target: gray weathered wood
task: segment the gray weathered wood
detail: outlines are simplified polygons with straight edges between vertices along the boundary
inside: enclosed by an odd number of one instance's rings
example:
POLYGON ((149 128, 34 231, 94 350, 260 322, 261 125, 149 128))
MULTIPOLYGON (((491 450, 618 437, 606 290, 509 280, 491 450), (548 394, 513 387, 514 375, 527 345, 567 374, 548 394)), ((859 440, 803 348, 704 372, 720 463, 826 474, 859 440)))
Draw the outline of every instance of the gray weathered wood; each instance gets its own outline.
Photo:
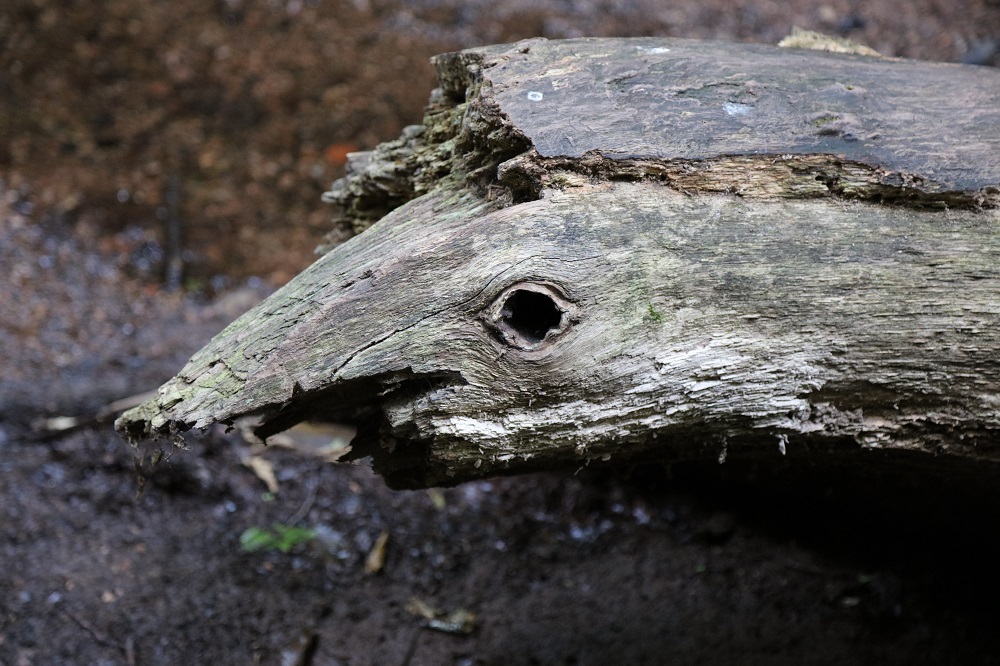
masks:
POLYGON ((331 193, 359 228, 369 223, 368 211, 389 212, 366 232, 337 247, 218 336, 149 402, 122 417, 117 426, 131 438, 157 437, 255 414, 264 437, 306 418, 357 423, 356 455, 369 455, 392 484, 408 487, 454 483, 476 477, 613 460, 832 460, 876 450, 905 452, 930 472, 947 464, 979 465, 1000 463, 1000 214, 995 207, 1000 174, 1000 75, 984 69, 673 40, 577 40, 493 47, 438 58, 443 88, 434 96, 424 127, 355 160, 355 172, 331 193), (816 130, 843 118, 840 135, 816 130), (817 173, 855 184, 834 188, 817 173), (962 121, 932 121, 944 109, 962 121), (916 81, 929 91, 917 109, 916 81))
POLYGON ((456 171, 493 188, 492 196, 534 199, 544 187, 561 187, 589 179, 650 180, 689 192, 723 192, 758 198, 831 196, 942 207, 997 207, 1000 196, 1000 71, 989 68, 716 42, 651 38, 624 40, 589 39, 558 41, 534 40, 443 55, 435 59, 442 85, 433 97, 423 126, 409 127, 400 139, 354 158, 355 173, 336 185, 328 198, 345 206, 355 230, 360 230, 396 206, 437 186, 456 171))
POLYGON ((922 196, 966 195, 974 198, 997 194, 1000 177, 1000 78, 992 69, 775 48, 766 46, 651 39, 625 43, 601 40, 546 42, 521 49, 528 52, 487 50, 486 75, 495 105, 532 144, 538 160, 576 160, 592 154, 615 161, 698 163, 738 156, 768 156, 768 160, 740 161, 731 176, 731 191, 741 193, 754 181, 753 165, 772 164, 776 158, 792 170, 800 166, 811 174, 816 193, 840 188, 835 174, 849 165, 866 172, 870 188, 907 197, 911 188, 922 196), (829 176, 815 163, 800 156, 828 156, 829 176))

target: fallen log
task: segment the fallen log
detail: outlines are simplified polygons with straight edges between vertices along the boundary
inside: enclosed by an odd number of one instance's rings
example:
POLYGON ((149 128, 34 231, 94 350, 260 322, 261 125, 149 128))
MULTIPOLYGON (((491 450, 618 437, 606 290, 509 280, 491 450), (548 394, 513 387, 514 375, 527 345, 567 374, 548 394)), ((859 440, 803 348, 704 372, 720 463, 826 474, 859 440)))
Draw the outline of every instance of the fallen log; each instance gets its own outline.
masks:
POLYGON ((358 236, 330 250, 278 292, 223 331, 150 401, 120 417, 116 425, 132 442, 256 416, 262 438, 308 419, 356 424, 354 456, 365 456, 397 488, 449 484, 490 475, 631 460, 803 460, 814 465, 882 450, 924 470, 1000 464, 1000 72, 987 68, 675 39, 533 41, 438 56, 439 81, 422 126, 407 129, 401 138, 352 158, 350 173, 329 192, 358 236))

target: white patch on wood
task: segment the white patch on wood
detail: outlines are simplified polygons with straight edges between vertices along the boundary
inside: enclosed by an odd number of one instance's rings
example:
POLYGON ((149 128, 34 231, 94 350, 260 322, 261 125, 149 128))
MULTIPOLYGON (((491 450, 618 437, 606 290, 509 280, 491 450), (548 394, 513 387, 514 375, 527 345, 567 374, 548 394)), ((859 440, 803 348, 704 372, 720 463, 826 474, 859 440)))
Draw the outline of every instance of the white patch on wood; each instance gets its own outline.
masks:
POLYGON ((723 104, 723 109, 730 115, 747 115, 751 111, 753 107, 749 105, 740 103, 727 102, 723 104))

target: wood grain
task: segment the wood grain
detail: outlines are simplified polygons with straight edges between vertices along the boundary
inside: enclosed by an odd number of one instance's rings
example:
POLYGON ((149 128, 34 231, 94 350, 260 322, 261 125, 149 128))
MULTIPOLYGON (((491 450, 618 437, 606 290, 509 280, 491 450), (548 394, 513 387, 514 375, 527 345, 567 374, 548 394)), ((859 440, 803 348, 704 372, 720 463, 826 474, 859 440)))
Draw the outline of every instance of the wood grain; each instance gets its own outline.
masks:
POLYGON ((575 40, 490 47, 437 58, 442 88, 433 95, 424 126, 354 160, 354 171, 330 194, 363 233, 330 251, 273 296, 222 332, 149 402, 121 418, 117 427, 134 441, 254 416, 263 437, 308 418, 357 424, 355 456, 370 456, 389 482, 401 488, 448 484, 490 475, 634 460, 796 461, 820 466, 877 452, 905 455, 923 474, 1000 463, 1000 213, 995 206, 1000 173, 1000 77, 987 69, 680 40, 575 40))

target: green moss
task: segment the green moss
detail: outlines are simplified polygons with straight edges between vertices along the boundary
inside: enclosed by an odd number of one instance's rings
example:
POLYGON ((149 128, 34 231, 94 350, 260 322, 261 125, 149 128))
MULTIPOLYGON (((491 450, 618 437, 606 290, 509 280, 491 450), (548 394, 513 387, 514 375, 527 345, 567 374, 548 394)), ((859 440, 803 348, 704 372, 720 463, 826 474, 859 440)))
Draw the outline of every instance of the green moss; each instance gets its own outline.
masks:
POLYGON ((819 127, 841 119, 840 117, 835 115, 827 115, 814 119, 812 122, 813 125, 819 127))
POLYGON ((662 314, 655 310, 651 301, 648 305, 648 314, 651 320, 655 323, 662 323, 664 318, 662 314))

